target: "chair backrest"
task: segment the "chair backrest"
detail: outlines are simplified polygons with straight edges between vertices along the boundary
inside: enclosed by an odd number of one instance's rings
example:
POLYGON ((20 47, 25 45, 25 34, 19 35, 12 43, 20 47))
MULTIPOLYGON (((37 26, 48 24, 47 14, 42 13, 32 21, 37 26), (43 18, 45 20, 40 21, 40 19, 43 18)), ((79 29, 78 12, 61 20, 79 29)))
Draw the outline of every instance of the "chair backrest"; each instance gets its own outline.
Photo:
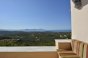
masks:
POLYGON ((79 54, 80 58, 83 58, 83 54, 84 44, 85 43, 81 42, 79 47, 79 51, 78 56, 79 54))
POLYGON ((73 52, 74 51, 74 47, 75 43, 74 45, 75 41, 76 40, 72 40, 71 44, 73 52))
POLYGON ((72 40, 72 48, 73 52, 77 54, 79 56, 81 57, 79 58, 83 58, 83 49, 84 43, 80 41, 76 40, 72 40))
POLYGON ((79 46, 79 42, 76 40, 72 40, 72 49, 74 53, 77 53, 78 51, 79 46))
POLYGON ((83 58, 88 58, 88 44, 85 43, 84 45, 83 54, 83 58))

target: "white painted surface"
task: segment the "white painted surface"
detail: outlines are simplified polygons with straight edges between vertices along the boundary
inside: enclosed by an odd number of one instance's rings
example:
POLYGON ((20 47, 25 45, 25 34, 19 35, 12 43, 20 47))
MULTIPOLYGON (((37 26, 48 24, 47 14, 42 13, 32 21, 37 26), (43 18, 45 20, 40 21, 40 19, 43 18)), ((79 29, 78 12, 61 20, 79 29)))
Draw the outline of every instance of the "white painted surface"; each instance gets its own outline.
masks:
POLYGON ((82 6, 83 6, 81 10, 80 8, 80 10, 75 8, 74 6, 75 6, 73 2, 72 1, 72 0, 71 1, 71 17, 72 21, 71 19, 72 23, 72 39, 77 39, 85 42, 88 43, 88 0, 82 0, 82 6))
POLYGON ((59 43, 63 42, 61 43, 66 42, 71 42, 71 39, 55 39, 55 43, 56 49, 60 48, 58 47, 58 43, 59 43))
POLYGON ((28 47, 0 47, 0 52, 41 52, 52 51, 56 51, 55 46, 30 46, 28 47))

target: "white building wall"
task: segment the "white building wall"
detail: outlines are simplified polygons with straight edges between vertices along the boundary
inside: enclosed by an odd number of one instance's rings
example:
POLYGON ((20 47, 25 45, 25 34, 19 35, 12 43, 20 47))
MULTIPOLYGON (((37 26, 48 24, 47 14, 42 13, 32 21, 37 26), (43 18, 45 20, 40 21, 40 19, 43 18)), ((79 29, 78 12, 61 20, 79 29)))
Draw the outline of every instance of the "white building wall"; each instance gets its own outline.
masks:
POLYGON ((75 8, 75 5, 72 1, 72 0, 71 1, 71 17, 72 21, 71 19, 72 27, 72 39, 77 39, 88 43, 88 0, 82 0, 82 7, 83 5, 82 9, 79 9, 75 8))

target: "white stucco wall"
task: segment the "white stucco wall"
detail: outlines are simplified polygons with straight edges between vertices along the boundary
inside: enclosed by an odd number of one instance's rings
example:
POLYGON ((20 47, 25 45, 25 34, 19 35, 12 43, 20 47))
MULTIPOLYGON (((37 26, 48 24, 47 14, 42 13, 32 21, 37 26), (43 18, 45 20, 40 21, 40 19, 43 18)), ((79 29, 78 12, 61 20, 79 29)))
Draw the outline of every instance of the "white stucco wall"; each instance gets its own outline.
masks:
POLYGON ((83 8, 81 9, 80 10, 74 7, 74 2, 73 4, 72 0, 71 1, 71 17, 72 21, 71 19, 72 27, 72 39, 77 39, 88 43, 88 0, 82 0, 82 2, 83 8))

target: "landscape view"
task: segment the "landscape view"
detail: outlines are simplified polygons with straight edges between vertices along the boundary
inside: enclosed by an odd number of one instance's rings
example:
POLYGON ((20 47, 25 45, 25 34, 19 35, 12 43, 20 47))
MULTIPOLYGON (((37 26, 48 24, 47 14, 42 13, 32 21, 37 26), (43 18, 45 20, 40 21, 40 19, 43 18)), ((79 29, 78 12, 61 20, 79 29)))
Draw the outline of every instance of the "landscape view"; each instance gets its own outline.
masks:
POLYGON ((67 2, 67 0, 60 0, 62 1, 56 0, 0 0, 0 46, 55 46, 55 39, 71 39, 71 27, 70 10, 70 1, 67 2))
POLYGON ((0 46, 54 46, 55 44, 55 39, 70 39, 71 38, 71 34, 70 30, 50 30, 52 31, 37 29, 32 29, 34 30, 30 29, 32 30, 28 29, 30 30, 27 29, 25 30, 15 31, 1 30, 0 33, 0 46))

